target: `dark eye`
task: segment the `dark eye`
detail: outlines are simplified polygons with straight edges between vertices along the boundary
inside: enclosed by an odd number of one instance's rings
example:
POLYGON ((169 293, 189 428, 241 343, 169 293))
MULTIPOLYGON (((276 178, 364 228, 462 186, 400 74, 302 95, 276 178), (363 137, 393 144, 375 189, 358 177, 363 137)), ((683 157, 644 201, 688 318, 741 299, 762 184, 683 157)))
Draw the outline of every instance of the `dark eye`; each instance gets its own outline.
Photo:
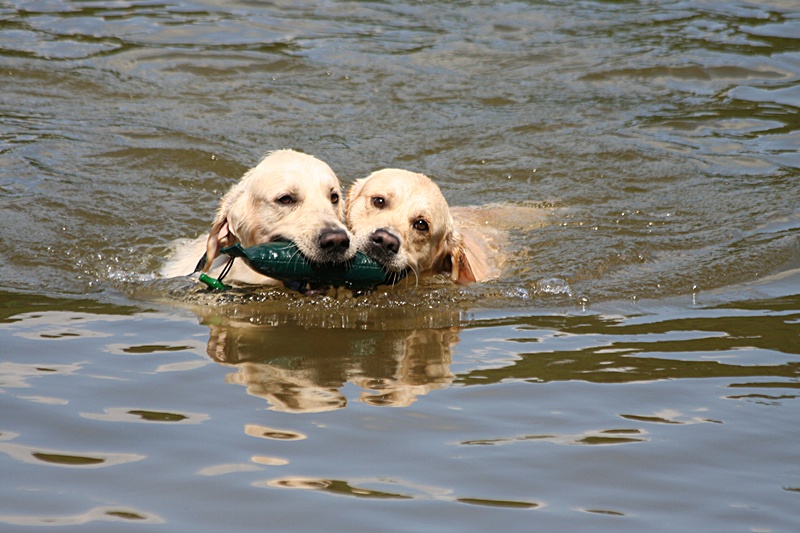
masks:
POLYGON ((418 231, 423 232, 427 232, 429 228, 429 227, 428 223, 426 221, 422 219, 417 219, 413 224, 413 228, 418 231))
POLYGON ((277 202, 283 205, 291 205, 295 203, 297 203, 296 202, 295 198, 291 195, 287 195, 277 198, 277 202))
POLYGON ((333 194, 332 192, 330 199, 331 199, 331 203, 334 205, 338 204, 340 199, 340 195, 338 193, 334 192, 333 194))
POLYGON ((373 197, 372 199, 372 203, 376 208, 381 209, 385 208, 386 204, 385 198, 381 197, 373 197))

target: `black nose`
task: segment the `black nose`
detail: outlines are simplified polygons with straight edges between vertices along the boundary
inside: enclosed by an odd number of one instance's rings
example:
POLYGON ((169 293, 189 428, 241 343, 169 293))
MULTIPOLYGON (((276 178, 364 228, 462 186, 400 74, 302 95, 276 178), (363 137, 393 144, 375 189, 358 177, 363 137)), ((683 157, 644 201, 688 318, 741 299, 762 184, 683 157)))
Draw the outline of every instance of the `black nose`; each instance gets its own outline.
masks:
POLYGON ((329 253, 344 252, 350 247, 350 240, 346 232, 342 229, 328 229, 322 231, 319 236, 318 243, 321 250, 329 253))
POLYGON ((395 235, 384 229, 378 229, 373 232, 371 236, 372 242, 383 250, 384 250, 393 254, 397 254, 400 247, 400 240, 395 235))

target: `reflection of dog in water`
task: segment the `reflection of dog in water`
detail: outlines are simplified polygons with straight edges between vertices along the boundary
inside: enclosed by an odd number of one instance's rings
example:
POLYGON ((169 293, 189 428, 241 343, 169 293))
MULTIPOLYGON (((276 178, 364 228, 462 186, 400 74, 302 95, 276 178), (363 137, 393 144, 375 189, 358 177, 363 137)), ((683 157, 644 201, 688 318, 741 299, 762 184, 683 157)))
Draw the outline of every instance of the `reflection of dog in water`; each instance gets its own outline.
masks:
POLYGON ((359 400, 371 405, 400 407, 410 405, 420 396, 449 384, 453 378, 449 368, 452 348, 458 340, 456 328, 401 330, 374 330, 321 328, 312 330, 293 324, 280 324, 278 328, 265 325, 255 326, 248 321, 234 322, 226 320, 226 324, 209 324, 208 354, 215 361, 236 366, 236 372, 228 376, 229 381, 245 386, 249 394, 265 398, 277 411, 296 412, 321 412, 345 407, 347 400, 340 390, 348 381, 362 388, 359 400))

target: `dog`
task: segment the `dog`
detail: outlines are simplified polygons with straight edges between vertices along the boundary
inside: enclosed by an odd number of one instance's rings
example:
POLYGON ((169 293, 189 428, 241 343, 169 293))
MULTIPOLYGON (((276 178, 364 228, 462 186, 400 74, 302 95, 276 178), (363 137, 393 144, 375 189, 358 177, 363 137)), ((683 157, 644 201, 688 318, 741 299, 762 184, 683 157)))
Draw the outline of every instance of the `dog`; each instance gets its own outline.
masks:
POLYGON ((391 274, 412 273, 418 278, 431 275, 444 274, 457 284, 488 281, 500 276, 505 256, 500 250, 506 238, 504 232, 482 225, 480 221, 485 211, 479 208, 451 209, 437 185, 425 175, 401 169, 383 169, 355 182, 348 191, 346 219, 357 249, 380 264, 391 274))
MULTIPOLYGON (((222 197, 209 234, 181 246, 160 272, 167 277, 183 276, 202 271, 217 278, 229 259, 219 253, 223 247, 239 243, 244 247, 276 241, 290 241, 296 244, 303 256, 313 263, 341 263, 353 258, 356 253, 352 235, 344 224, 344 198, 339 180, 329 166, 315 157, 291 150, 278 150, 268 154, 222 197)), ((226 277, 226 281, 258 285, 281 283, 252 270, 240 261, 235 261, 226 277)))

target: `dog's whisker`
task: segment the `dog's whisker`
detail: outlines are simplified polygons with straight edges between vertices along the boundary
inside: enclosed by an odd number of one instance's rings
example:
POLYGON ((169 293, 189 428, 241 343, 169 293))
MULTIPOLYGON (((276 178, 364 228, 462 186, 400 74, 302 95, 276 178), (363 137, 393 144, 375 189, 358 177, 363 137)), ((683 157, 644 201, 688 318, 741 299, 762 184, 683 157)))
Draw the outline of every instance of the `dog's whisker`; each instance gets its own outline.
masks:
POLYGON ((292 258, 293 259, 298 256, 305 258, 305 256, 303 256, 299 249, 297 251, 293 253, 292 258))
POLYGON ((413 267, 409 266, 408 268, 414 273, 415 279, 414 289, 418 288, 419 282, 419 275, 417 271, 413 267))
POLYGON ((381 265, 381 270, 382 270, 384 274, 386 279, 390 281, 390 285, 393 286, 396 284, 396 278, 393 271, 390 271, 385 265, 381 265))

